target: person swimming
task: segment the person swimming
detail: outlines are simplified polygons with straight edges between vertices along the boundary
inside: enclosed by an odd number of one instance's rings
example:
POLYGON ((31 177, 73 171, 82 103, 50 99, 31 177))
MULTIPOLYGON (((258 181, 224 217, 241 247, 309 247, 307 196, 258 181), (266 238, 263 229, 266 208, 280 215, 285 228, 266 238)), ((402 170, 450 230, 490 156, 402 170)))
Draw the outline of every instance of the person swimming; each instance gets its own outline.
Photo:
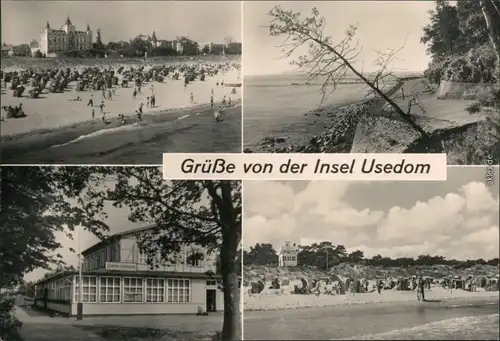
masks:
POLYGON ((222 120, 221 116, 222 108, 220 105, 214 112, 214 118, 216 122, 220 122, 222 120))

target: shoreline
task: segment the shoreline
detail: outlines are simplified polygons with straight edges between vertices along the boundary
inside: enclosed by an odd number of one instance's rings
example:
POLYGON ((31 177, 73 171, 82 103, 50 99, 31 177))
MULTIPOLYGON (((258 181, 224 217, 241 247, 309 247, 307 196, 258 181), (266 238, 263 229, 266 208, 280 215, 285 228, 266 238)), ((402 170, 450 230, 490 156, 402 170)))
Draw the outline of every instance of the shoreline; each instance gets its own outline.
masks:
MULTIPOLYGON (((93 120, 88 120, 72 124, 51 129, 42 129, 13 135, 1 136, 1 148, 4 162, 14 158, 10 156, 45 150, 51 148, 63 146, 77 139, 82 136, 90 135, 101 131, 115 128, 131 126, 135 124, 143 125, 145 128, 157 124, 173 122, 187 115, 191 116, 212 114, 213 109, 209 103, 194 105, 181 108, 163 109, 148 112, 143 114, 142 122, 136 123, 135 115, 129 115, 124 117, 128 120, 125 124, 121 124, 120 118, 116 116, 107 118, 111 123, 105 124, 98 116, 93 120)), ((241 98, 233 101, 231 107, 225 107, 225 110, 232 110, 241 106, 241 98)), ((214 104, 214 108, 222 103, 217 102, 214 104)))
MULTIPOLYGON (((303 114, 303 119, 305 124, 313 124, 321 126, 320 131, 312 135, 308 142, 304 143, 290 143, 287 137, 283 137, 278 135, 265 137, 257 147, 244 147, 244 153, 321 153, 326 152, 320 150, 321 146, 317 143, 326 142, 324 135, 328 134, 332 129, 344 119, 348 117, 354 111, 365 104, 365 100, 358 100, 332 104, 321 108, 311 109, 303 114), (316 116, 318 121, 312 122, 307 119, 316 116)), ((338 150, 327 152, 345 153, 349 153, 351 149, 344 151, 340 151, 347 148, 342 143, 338 143, 338 150)))
MULTIPOLYGON (((295 305, 276 307, 250 308, 248 309, 244 308, 244 311, 277 311, 284 310, 305 309, 329 307, 338 307, 356 305, 389 304, 388 305, 399 303, 410 303, 412 302, 420 304, 420 302, 417 302, 413 296, 411 300, 404 297, 393 299, 386 299, 387 295, 382 294, 381 300, 374 300, 366 301, 368 300, 348 301, 346 300, 338 302, 321 304, 322 305, 314 304, 295 305)), ((493 291, 491 292, 486 292, 482 295, 468 296, 448 297, 437 299, 438 302, 461 301, 474 300, 478 300, 484 303, 489 302, 493 299, 498 303, 499 299, 499 291, 493 291)), ((284 295, 278 295, 274 296, 266 295, 260 297, 268 296, 273 297, 285 297, 289 294, 284 295)), ((434 302, 437 300, 433 298, 427 298, 429 302, 434 302)), ((305 297, 312 296, 314 295, 294 295, 300 297, 305 297)), ((319 295, 318 299, 322 297, 331 297, 325 295, 319 295)), ((359 296, 349 296, 343 295, 341 296, 350 297, 361 297, 359 296)), ((334 295, 332 297, 338 297, 341 295, 334 295)), ((256 293, 253 297, 258 297, 256 293)), ((433 291, 429 291, 428 293, 433 293, 433 291)), ((361 296, 366 294, 357 294, 361 296)), ((428 296, 434 296, 433 294, 428 296)))

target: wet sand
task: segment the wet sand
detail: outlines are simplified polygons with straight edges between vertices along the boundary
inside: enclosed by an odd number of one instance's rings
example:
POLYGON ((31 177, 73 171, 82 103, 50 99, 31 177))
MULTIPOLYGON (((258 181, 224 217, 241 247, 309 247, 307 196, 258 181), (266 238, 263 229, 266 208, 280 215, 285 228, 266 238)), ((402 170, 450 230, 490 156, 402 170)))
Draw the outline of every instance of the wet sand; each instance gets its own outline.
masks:
POLYGON ((213 110, 209 104, 179 109, 173 109, 143 116, 142 122, 136 123, 135 116, 129 116, 124 126, 117 117, 110 118, 110 124, 105 124, 99 119, 77 123, 67 127, 3 137, 2 146, 2 163, 12 164, 17 163, 24 164, 47 163, 82 164, 160 164, 163 152, 241 152, 241 103, 237 100, 230 108, 223 109, 223 122, 216 123, 213 118, 213 110))

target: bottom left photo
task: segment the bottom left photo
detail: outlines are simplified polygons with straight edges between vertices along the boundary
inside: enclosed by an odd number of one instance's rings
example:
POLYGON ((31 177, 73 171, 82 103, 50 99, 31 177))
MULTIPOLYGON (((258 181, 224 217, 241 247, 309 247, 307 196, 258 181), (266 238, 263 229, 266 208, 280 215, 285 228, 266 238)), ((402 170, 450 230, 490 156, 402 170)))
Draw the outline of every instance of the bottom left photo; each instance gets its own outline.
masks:
POLYGON ((93 340, 243 340, 241 323, 242 319, 241 292, 242 268, 241 264, 242 206, 241 181, 165 181, 160 167, 87 167, 7 166, 0 169, 1 190, 0 233, 0 340, 42 341, 93 340))

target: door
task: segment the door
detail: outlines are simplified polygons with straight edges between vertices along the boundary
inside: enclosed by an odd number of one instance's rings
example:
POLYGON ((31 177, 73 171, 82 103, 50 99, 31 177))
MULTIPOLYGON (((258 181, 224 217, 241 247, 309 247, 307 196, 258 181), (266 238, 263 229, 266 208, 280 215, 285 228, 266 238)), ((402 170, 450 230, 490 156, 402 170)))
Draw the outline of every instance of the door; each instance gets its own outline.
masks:
POLYGON ((206 292, 206 311, 209 312, 215 312, 216 310, 216 294, 217 290, 215 289, 207 289, 206 292))

